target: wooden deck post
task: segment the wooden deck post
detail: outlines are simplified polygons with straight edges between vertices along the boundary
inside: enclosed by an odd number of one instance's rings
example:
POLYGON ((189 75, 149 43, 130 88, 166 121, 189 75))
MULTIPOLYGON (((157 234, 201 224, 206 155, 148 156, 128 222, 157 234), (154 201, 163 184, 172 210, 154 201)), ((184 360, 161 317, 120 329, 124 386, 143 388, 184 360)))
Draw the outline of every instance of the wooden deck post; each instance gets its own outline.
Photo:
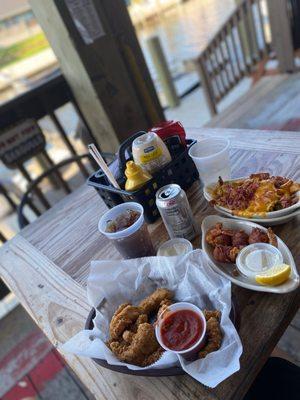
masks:
POLYGON ((276 53, 279 63, 279 69, 281 73, 289 72, 293 72, 295 68, 294 55, 291 27, 290 20, 288 15, 287 2, 286 0, 267 0, 271 30, 272 42, 273 47, 276 53))
POLYGON ((62 71, 72 90, 78 104, 88 124, 102 151, 115 151, 119 143, 133 133, 139 130, 144 130, 164 118, 159 102, 127 12, 125 2, 120 0, 109 1, 79 0, 30 0, 30 4, 50 43, 60 63, 62 71))
POLYGON ((176 92, 176 90, 169 67, 158 36, 153 36, 147 39, 147 43, 148 49, 152 59, 157 75, 162 87, 162 91, 167 101, 168 106, 172 108, 177 107, 180 102, 176 92))
MULTIPOLYGON (((238 22, 237 28, 239 33, 240 41, 241 39, 242 43, 245 52, 244 56, 245 55, 246 60, 250 57, 249 38, 248 38, 245 25, 245 21, 241 20, 242 21, 238 22)), ((236 5, 239 6, 241 2, 241 0, 235 0, 236 5)))
POLYGON ((216 103, 210 78, 207 72, 207 70, 203 60, 200 56, 199 58, 194 61, 195 67, 198 73, 200 80, 200 82, 203 88, 205 98, 212 118, 214 116, 217 114, 217 110, 216 103))

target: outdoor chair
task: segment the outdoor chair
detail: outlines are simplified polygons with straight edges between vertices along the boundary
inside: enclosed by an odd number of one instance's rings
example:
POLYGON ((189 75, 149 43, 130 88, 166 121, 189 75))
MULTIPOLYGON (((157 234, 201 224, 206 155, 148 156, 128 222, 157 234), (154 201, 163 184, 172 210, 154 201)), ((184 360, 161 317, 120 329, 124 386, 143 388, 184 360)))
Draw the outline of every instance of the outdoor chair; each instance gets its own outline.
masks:
MULTIPOLYGON (((93 170, 95 169, 95 164, 89 153, 86 153, 81 155, 77 155, 64 160, 55 165, 52 166, 30 183, 28 188, 22 197, 17 211, 18 215, 18 222, 20 229, 21 229, 30 223, 24 212, 25 207, 28 207, 33 214, 37 217, 41 215, 45 211, 51 207, 51 205, 45 194, 40 190, 40 183, 45 179, 53 176, 58 180, 58 184, 68 195, 72 191, 68 182, 64 181, 60 172, 61 168, 74 164, 78 164, 82 159, 88 159, 93 170)), ((115 155, 111 153, 101 153, 108 164, 115 158, 115 155)), ((87 178, 86 174, 80 167, 80 171, 84 178, 87 178)))
POLYGON ((16 211, 17 209, 17 205, 7 189, 6 188, 2 183, 0 180, 0 195, 2 195, 6 200, 10 206, 12 211, 16 211))
MULTIPOLYGON (((2 195, 6 200, 10 206, 12 211, 16 211, 17 209, 17 205, 7 190, 5 186, 0 182, 0 195, 2 195)), ((0 278, 0 302, 9 292, 9 290, 3 281, 0 278)), ((2 232, 0 230, 0 245, 6 242, 7 239, 6 238, 2 232)))
POLYGON ((0 243, 5 243, 6 242, 6 238, 5 237, 2 233, 1 231, 0 233, 0 243))
MULTIPOLYGON (((3 281, 0 278, 0 302, 9 292, 9 290, 3 281)), ((0 243, 2 243, 6 242, 6 239, 4 235, 0 232, 0 243)))
POLYGON ((10 291, 3 281, 0 278, 0 302, 8 293, 9 295, 10 291))

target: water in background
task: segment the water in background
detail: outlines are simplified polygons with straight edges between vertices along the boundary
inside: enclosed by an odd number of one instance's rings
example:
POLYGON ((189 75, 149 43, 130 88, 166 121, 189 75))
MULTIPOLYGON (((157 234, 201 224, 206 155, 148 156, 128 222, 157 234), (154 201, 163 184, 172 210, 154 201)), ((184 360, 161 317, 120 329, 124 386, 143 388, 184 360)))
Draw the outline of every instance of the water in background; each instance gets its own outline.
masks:
POLYGON ((136 31, 148 65, 151 74, 156 82, 156 76, 151 59, 147 50, 146 39, 153 35, 159 36, 171 70, 172 74, 175 75, 183 71, 183 60, 191 59, 197 57, 221 26, 227 19, 234 9, 236 4, 235 0, 190 0, 183 3, 176 5, 164 13, 154 21, 149 22, 142 27, 137 27, 136 31))

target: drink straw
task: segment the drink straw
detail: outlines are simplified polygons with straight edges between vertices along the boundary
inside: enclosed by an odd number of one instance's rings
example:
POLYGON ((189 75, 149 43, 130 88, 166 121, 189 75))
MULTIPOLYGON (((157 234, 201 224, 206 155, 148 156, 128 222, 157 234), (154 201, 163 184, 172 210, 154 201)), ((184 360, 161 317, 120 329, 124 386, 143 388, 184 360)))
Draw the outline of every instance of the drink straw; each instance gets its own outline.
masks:
POLYGON ((102 170, 104 174, 105 174, 109 181, 115 188, 120 189, 120 187, 111 171, 110 170, 105 161, 94 144, 92 143, 93 144, 89 144, 88 147, 90 153, 96 162, 102 170))

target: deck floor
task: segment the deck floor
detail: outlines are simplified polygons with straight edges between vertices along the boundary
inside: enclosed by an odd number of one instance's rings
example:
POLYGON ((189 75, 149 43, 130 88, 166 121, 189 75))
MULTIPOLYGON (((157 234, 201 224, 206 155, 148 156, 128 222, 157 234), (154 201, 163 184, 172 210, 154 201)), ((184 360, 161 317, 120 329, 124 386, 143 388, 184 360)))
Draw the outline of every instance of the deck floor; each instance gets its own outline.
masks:
POLYGON ((209 121, 206 125, 210 127, 273 130, 300 131, 300 72, 293 74, 286 74, 264 77, 239 99, 226 109, 209 121))
POLYGON ((86 388, 82 385, 65 364, 62 358, 47 339, 40 329, 34 323, 26 312, 21 306, 18 306, 0 321, 0 330, 1 334, 0 341, 0 400, 92 400, 94 398, 86 388))

